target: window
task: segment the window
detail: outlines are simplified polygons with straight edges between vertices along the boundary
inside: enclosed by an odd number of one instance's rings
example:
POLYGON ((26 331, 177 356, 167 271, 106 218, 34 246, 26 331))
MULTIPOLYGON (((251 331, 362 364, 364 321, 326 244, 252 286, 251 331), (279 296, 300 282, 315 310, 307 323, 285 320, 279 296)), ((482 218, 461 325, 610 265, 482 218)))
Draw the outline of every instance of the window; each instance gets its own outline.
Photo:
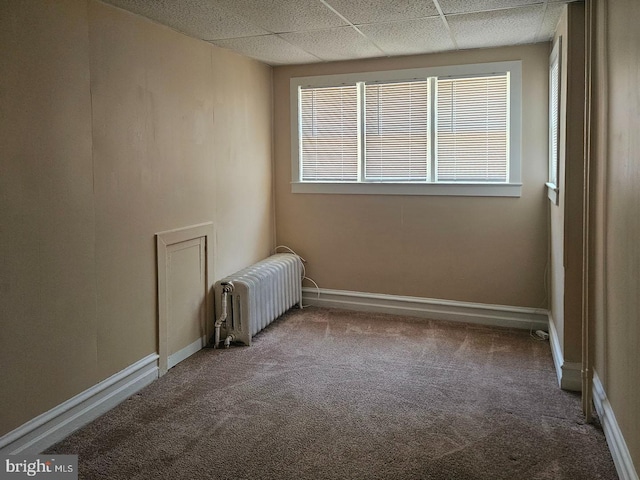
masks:
POLYGON ((394 194, 508 196, 520 196, 520 129, 521 71, 520 62, 497 63, 370 73, 297 78, 291 79, 292 123, 292 192, 297 193, 371 193, 394 194))
POLYGON ((489 77, 479 77, 456 79, 438 79, 437 109, 436 148, 437 181, 458 182, 508 182, 508 106, 508 78, 506 74, 489 77))
POLYGON ((343 86, 318 89, 312 88, 300 91, 300 119, 302 143, 301 147, 302 169, 301 177, 303 181, 358 181, 358 158, 359 127, 357 103, 357 86, 343 86))
POLYGON ((555 43, 550 56, 549 85, 549 179, 547 183, 549 199, 558 205, 559 191, 558 185, 559 169, 559 139, 560 117, 560 97, 561 65, 560 61, 561 55, 561 37, 559 37, 555 43))
POLYGON ((365 85, 365 167, 364 180, 369 181, 387 182, 416 181, 426 181, 429 175, 428 154, 430 145, 428 133, 429 125, 429 83, 425 81, 406 82, 365 85))

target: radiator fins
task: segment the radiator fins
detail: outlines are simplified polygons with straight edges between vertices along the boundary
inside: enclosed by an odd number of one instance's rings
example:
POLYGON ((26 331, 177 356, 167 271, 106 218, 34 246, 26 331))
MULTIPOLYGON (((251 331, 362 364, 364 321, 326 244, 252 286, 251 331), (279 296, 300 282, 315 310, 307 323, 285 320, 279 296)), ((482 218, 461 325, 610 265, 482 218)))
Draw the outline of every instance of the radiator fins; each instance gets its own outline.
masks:
POLYGON ((252 337, 293 306, 301 302, 302 289, 301 285, 302 267, 300 257, 287 253, 281 253, 270 257, 235 273, 216 282, 214 287, 216 308, 216 319, 221 315, 221 298, 224 284, 232 283, 234 287, 228 298, 228 316, 223 329, 224 336, 233 335, 234 341, 250 346, 252 337))

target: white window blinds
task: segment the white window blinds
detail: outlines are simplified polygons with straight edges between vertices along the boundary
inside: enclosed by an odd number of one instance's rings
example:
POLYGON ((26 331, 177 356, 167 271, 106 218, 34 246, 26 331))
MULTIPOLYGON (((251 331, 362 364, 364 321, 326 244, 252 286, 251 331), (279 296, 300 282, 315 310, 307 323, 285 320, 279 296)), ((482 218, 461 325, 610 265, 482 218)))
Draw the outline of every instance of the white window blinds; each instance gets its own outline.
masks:
POLYGON ((359 152, 358 141, 358 106, 356 85, 325 88, 302 88, 300 94, 300 116, 301 154, 303 160, 301 164, 301 180, 306 181, 358 181, 359 152))
POLYGON ((521 62, 500 62, 487 64, 392 71, 291 78, 292 122, 292 192, 297 193, 380 193, 385 194, 519 196, 521 184, 520 146, 521 140, 521 62), (429 184, 441 184, 432 189, 429 184))
POLYGON ((558 179, 559 127, 559 117, 560 75, 560 69, 559 56, 555 55, 550 68, 550 98, 549 125, 550 133, 549 171, 549 182, 554 185, 558 185, 558 179))
POLYGON ((507 182, 509 161, 508 154, 508 74, 491 76, 462 78, 437 78, 436 137, 436 182, 507 182))
POLYGON ((365 179, 371 181, 426 181, 428 177, 429 153, 429 81, 414 81, 410 82, 378 84, 367 84, 365 88, 365 179))

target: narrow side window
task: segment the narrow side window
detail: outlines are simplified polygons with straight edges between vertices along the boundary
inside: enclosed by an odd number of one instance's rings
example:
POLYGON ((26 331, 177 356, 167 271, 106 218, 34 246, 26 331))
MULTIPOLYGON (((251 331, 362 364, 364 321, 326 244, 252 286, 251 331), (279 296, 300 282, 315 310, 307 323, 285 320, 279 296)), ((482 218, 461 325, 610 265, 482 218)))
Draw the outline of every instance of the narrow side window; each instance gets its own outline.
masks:
POLYGON ((547 185, 549 199, 558 205, 559 197, 559 155, 560 109, 561 79, 561 36, 555 42, 550 58, 549 77, 549 172, 547 185))

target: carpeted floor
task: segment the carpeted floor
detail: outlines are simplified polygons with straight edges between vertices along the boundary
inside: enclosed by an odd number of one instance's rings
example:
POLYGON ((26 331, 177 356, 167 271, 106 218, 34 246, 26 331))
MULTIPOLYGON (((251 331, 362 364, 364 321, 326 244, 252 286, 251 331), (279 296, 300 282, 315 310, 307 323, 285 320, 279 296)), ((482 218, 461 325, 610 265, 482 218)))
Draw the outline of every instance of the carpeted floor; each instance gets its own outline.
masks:
POLYGON ((254 346, 217 350, 205 349, 190 357, 153 384, 50 449, 48 453, 79 454, 80 479, 302 479, 613 479, 618 478, 600 427, 583 423, 579 396, 559 390, 548 343, 530 338, 529 332, 328 309, 311 308, 291 311, 254 338, 254 346))

